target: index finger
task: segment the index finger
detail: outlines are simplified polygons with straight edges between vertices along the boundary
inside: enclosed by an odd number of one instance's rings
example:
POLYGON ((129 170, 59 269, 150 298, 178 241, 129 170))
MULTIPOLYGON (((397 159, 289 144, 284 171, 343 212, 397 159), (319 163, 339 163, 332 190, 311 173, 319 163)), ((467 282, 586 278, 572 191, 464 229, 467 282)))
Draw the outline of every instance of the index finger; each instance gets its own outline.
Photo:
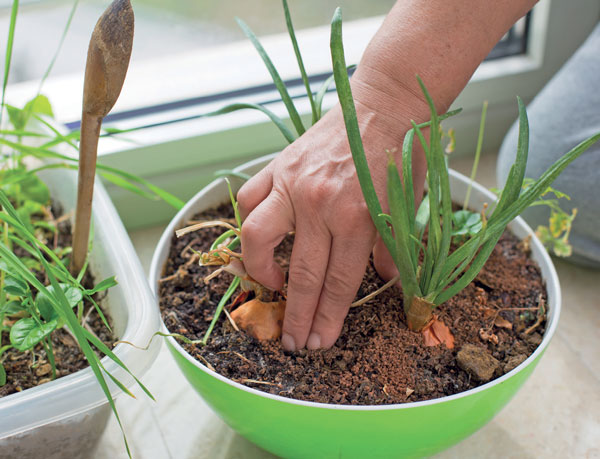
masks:
POLYGON ((277 192, 273 191, 259 204, 248 215, 242 225, 241 237, 243 260, 246 270, 252 278, 269 289, 280 291, 284 283, 284 275, 280 267, 274 260, 274 250, 288 233, 294 229, 292 215, 289 208, 277 192))

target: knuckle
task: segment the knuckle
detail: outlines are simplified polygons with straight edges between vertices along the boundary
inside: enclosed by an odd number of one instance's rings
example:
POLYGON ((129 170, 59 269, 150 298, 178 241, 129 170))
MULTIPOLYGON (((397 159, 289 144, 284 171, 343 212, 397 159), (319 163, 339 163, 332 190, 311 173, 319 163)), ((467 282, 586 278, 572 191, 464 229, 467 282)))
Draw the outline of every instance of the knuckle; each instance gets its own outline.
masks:
POLYGON ((348 274, 345 272, 334 270, 328 273, 323 285, 322 296, 327 302, 342 303, 347 298, 352 296, 354 287, 349 280, 348 274))
POLYGON ((349 203, 347 211, 351 219, 355 222, 363 222, 367 220, 370 216, 368 207, 364 199, 360 199, 358 200, 354 200, 349 203))
POLYGON ((261 238, 261 234, 263 233, 262 226, 259 222, 250 215, 242 224, 241 234, 242 242, 245 248, 256 244, 260 242, 261 238))
POLYGON ((333 230, 334 235, 346 238, 357 238, 362 240, 369 235, 369 229, 372 225, 371 217, 366 206, 364 208, 359 205, 351 204, 349 205, 340 206, 334 216, 334 220, 337 224, 333 230))
POLYGON ((301 291, 313 291, 321 288, 322 280, 318 274, 313 270, 309 264, 302 262, 297 262, 290 265, 289 276, 289 284, 295 289, 301 291))
POLYGON ((248 210, 252 205, 252 195, 246 183, 240 189, 237 194, 237 200, 240 210, 248 210))
POLYGON ((300 197, 310 205, 319 205, 330 199, 336 192, 335 186, 326 182, 320 182, 316 183, 311 183, 307 185, 301 186, 296 190, 300 197))

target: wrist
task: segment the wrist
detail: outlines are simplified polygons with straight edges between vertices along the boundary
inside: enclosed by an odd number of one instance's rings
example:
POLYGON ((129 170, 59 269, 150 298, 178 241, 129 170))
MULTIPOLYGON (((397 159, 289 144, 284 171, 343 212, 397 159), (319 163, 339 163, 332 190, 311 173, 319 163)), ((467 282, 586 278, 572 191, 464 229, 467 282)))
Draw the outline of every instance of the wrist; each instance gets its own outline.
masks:
POLYGON ((372 142, 375 137, 378 137, 376 143, 384 147, 380 153, 386 158, 385 149, 401 151, 402 146, 406 132, 412 127, 411 120, 418 124, 430 120, 430 112, 424 96, 420 90, 415 76, 413 76, 414 82, 417 89, 393 81, 383 73, 371 68, 367 69, 363 66, 357 70, 351 81, 352 91, 362 135, 372 142))

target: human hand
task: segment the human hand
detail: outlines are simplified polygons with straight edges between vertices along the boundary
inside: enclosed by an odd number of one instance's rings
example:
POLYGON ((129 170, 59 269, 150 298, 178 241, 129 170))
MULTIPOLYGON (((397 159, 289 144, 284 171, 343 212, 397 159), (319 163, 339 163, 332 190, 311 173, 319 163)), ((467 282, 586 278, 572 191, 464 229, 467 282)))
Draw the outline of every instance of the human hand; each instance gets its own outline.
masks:
MULTIPOLYGON (((255 280, 273 289, 280 289, 285 278, 273 259, 273 250, 289 231, 296 230, 288 281, 288 297, 281 344, 291 351, 306 346, 310 349, 331 347, 339 335, 344 318, 359 286, 371 250, 376 239, 375 232, 359 186, 348 144, 341 111, 338 105, 305 134, 276 157, 266 168, 245 184, 238 194, 240 209, 245 221, 242 227, 242 247, 246 269, 255 280)), ((481 2, 462 0, 458 3, 439 0, 405 0, 397 2, 368 47, 352 79, 352 86, 362 138, 375 188, 385 212, 386 206, 385 177, 387 159, 385 149, 400 148, 411 119, 421 123, 430 117, 415 78, 416 73, 421 76, 441 113, 446 110, 465 85, 481 61, 515 21, 533 6, 536 0, 521 0, 514 2, 481 2), (461 28, 447 26, 461 23, 461 28)), ((414 196, 421 196, 425 173, 424 156, 416 141, 413 151, 414 196)), ((375 266, 382 277, 391 279, 396 271, 383 244, 378 241, 374 253, 375 266)), ((399 153, 395 163, 401 163, 399 153)))
MULTIPOLYGON (((273 260, 274 249, 291 230, 296 232, 289 270, 286 311, 283 325, 282 344, 286 350, 328 348, 334 344, 340 333, 344 319, 360 285, 376 236, 376 231, 363 198, 348 143, 340 108, 336 107, 299 139, 283 151, 264 169, 244 185, 237 196, 244 222, 242 226, 242 248, 246 270, 256 280, 267 287, 276 290, 283 288, 284 277, 281 269, 273 260)), ((385 95, 374 92, 355 81, 353 87, 362 97, 356 99, 363 141, 378 194, 385 204, 386 149, 397 148, 410 124, 408 115, 401 122, 394 116, 385 115, 372 108, 385 106, 390 101, 377 101, 385 95)), ((393 273, 395 268, 384 250, 378 250, 376 264, 384 274, 393 273)), ((417 174, 424 178, 424 161, 415 158, 417 174)))

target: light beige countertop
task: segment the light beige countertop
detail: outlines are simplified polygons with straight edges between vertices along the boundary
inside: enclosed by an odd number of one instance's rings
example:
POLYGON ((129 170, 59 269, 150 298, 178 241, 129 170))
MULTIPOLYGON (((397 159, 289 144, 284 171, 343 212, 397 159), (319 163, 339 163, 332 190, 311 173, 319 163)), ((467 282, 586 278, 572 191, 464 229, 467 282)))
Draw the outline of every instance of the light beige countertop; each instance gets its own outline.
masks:
MULTIPOLYGON (((491 422, 470 437, 435 457, 442 458, 600 458, 600 272, 573 266, 561 260, 555 260, 563 295, 563 308, 557 332, 534 373, 515 397, 491 422)), ((134 458, 144 459, 165 458, 182 459, 193 458, 206 459, 235 458, 244 459, 269 458, 273 456, 244 439, 222 422, 186 381, 164 345, 155 363, 142 379, 157 399, 154 403, 142 394, 135 400, 120 395, 117 404, 134 458)), ((127 458, 116 419, 112 417, 93 458, 98 459, 127 458)), ((131 237, 144 266, 148 270, 155 244, 162 233, 162 226, 132 232, 131 237)), ((494 186, 495 155, 483 155, 477 180, 486 186, 494 186)), ((471 159, 460 159, 451 163, 452 167, 468 175, 471 164, 471 159)))

